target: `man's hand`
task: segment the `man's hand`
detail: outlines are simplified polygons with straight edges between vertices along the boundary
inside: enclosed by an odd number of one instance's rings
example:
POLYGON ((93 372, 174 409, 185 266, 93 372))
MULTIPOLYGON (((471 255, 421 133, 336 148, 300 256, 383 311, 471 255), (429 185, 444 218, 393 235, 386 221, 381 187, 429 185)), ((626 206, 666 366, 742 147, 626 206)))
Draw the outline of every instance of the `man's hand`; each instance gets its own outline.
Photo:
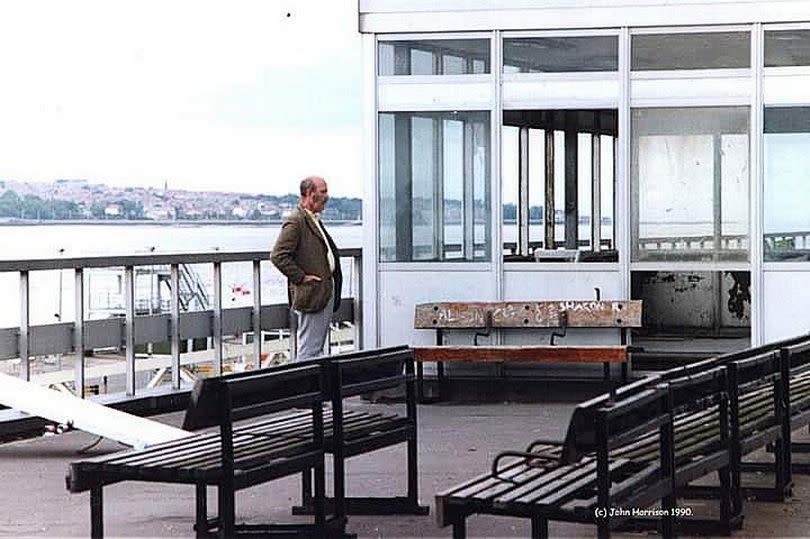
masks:
POLYGON ((320 276, 309 274, 305 274, 304 279, 303 277, 302 283, 315 282, 319 282, 323 280, 319 277, 320 276))

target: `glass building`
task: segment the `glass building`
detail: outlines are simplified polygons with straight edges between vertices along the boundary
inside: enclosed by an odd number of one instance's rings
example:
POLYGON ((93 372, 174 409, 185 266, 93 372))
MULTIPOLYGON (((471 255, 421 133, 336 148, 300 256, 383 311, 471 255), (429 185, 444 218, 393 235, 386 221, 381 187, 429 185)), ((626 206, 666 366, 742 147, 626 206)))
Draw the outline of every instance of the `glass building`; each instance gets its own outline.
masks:
MULTIPOLYGON (((433 301, 560 300, 595 298, 644 300, 644 329, 635 335, 647 351, 711 353, 763 343, 810 330, 810 132, 810 3, 798 1, 734 1, 722 3, 639 0, 630 8, 607 0, 534 2, 473 0, 413 1, 361 0, 358 21, 364 44, 365 138, 364 338, 366 346, 432 342, 432 334, 412 329, 414 304, 433 301)), ((520 334, 498 334, 498 342, 510 343, 533 338, 520 334)), ((592 333, 580 335, 583 341, 603 338, 592 333)))

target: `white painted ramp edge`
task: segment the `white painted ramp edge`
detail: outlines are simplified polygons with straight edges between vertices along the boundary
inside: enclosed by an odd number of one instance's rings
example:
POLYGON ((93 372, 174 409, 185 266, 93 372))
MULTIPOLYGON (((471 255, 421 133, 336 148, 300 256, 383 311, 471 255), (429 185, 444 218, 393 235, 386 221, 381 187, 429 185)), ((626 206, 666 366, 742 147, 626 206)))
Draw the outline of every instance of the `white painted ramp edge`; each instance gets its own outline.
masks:
POLYGON ((193 436, 194 433, 110 408, 106 406, 53 390, 4 374, 0 374, 0 403, 17 410, 77 429, 108 438, 139 449, 165 442, 193 436))

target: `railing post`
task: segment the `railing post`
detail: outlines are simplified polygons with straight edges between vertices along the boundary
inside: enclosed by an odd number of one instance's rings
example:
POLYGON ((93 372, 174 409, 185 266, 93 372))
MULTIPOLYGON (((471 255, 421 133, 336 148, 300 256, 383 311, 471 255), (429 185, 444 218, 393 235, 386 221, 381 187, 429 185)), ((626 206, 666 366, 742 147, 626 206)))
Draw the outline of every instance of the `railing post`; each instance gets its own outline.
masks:
POLYGON ((171 377, 171 381, 173 389, 178 390, 181 384, 180 367, 180 305, 179 282, 179 265, 176 263, 170 265, 171 293, 171 323, 170 330, 171 352, 171 366, 172 372, 171 377))
POLYGON ((257 369, 261 368, 262 329, 261 328, 261 279, 260 260, 256 259, 253 262, 253 287, 254 291, 253 300, 252 325, 254 334, 253 345, 254 367, 257 369))
POLYGON ((363 270, 362 272, 363 265, 362 254, 353 257, 352 260, 354 267, 354 275, 353 292, 354 300, 353 304, 354 340, 354 350, 363 350, 363 270))
POLYGON ((74 277, 75 285, 74 289, 75 295, 75 310, 74 331, 73 335, 75 356, 74 367, 74 376, 75 394, 80 398, 85 398, 85 350, 84 327, 84 289, 83 268, 75 268, 74 277))
POLYGON ((213 262, 213 269, 214 302, 213 311, 213 339, 215 375, 218 376, 222 374, 223 370, 223 354, 222 323, 222 273, 221 262, 213 262))
POLYGON ((135 302, 134 277, 134 266, 125 266, 125 366, 126 392, 127 396, 135 396, 135 302))
POLYGON ((18 346, 21 372, 20 377, 30 382, 30 298, 29 273, 26 269, 20 272, 20 325, 19 342, 18 346))

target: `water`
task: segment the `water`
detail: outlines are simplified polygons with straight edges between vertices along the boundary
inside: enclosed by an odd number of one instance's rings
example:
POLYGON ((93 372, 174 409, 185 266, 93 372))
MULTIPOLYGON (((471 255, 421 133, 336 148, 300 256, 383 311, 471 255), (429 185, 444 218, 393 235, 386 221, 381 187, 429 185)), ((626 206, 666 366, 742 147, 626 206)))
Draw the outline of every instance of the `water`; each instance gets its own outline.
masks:
MULTIPOLYGON (((187 252, 233 252, 271 250, 280 229, 279 225, 263 224, 250 225, 138 224, 56 224, 46 225, 0 226, 0 259, 50 258, 126 254, 153 254, 187 252)), ((73 271, 32 271, 30 278, 31 311, 30 316, 32 325, 73 321, 74 302, 73 271)), ((104 317, 121 305, 123 300, 120 273, 102 269, 85 271, 85 308, 90 318, 104 317)), ((252 305, 252 296, 241 291, 252 288, 251 263, 223 264, 223 302, 227 308, 252 305)), ((0 273, 0 328, 19 326, 19 278, 17 273, 0 273)), ((264 303, 286 302, 285 279, 267 261, 262 266, 262 298, 264 303)), ((358 248, 362 246, 362 226, 332 225, 328 229, 340 248, 358 248)), ((155 297, 151 277, 136 280, 136 301, 155 297)), ((211 264, 194 267, 208 287, 213 281, 211 264)), ((348 275, 345 292, 351 293, 351 265, 344 261, 344 272, 348 275)), ((163 297, 168 298, 168 292, 163 290, 163 297)))

